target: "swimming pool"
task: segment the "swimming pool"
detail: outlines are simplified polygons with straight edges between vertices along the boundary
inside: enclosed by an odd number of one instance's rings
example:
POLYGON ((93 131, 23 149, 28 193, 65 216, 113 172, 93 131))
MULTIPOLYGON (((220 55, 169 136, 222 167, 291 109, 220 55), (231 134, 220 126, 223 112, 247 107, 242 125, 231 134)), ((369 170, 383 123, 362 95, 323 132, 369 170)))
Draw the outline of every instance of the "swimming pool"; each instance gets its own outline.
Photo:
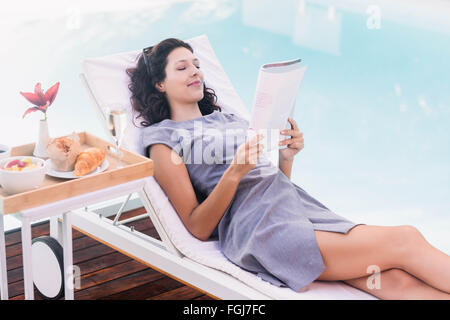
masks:
POLYGON ((237 0, 230 1, 132 1, 125 3, 118 1, 80 1, 77 5, 61 1, 43 1, 20 7, 12 2, 0 15, 2 42, 0 53, 3 62, 1 79, 3 99, 1 108, 0 137, 7 137, 10 145, 34 141, 41 115, 34 113, 21 120, 23 113, 29 105, 18 91, 32 91, 36 82, 41 82, 44 90, 60 80, 59 93, 48 113, 50 134, 55 136, 84 130, 103 135, 94 112, 78 78, 82 59, 142 48, 168 37, 185 39, 202 34, 207 35, 219 59, 247 108, 251 111, 258 68, 264 63, 301 57, 308 69, 297 99, 295 118, 305 138, 305 148, 296 157, 293 169, 292 180, 337 213, 357 222, 380 225, 394 225, 407 224, 416 226, 432 244, 450 254, 450 174, 450 24, 446 21, 450 11, 449 1, 369 1, 290 0, 286 1, 237 0))

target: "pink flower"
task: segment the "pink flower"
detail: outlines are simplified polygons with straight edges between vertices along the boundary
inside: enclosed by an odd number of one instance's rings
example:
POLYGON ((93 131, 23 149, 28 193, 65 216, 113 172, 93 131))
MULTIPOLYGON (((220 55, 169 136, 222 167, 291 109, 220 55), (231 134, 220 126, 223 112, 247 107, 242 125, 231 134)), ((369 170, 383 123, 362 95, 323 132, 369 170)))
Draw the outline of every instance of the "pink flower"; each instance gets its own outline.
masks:
POLYGON ((41 88, 41 83, 36 83, 34 93, 20 92, 25 98, 35 106, 27 109, 23 115, 23 118, 29 113, 37 111, 43 111, 46 120, 46 113, 47 109, 53 102, 55 98, 59 88, 59 82, 58 82, 47 90, 44 95, 41 88))

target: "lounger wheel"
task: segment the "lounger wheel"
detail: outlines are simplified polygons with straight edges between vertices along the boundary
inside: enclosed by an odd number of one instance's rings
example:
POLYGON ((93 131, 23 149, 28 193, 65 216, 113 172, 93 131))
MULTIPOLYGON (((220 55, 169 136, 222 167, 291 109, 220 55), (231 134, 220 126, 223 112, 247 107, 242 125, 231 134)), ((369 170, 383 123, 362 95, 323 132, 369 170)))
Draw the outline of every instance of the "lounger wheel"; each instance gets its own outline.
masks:
POLYGON ((32 240, 32 266, 34 286, 38 292, 44 299, 53 300, 58 299, 63 295, 64 289, 64 275, 63 252, 63 248, 57 240, 49 236, 41 236, 32 240))

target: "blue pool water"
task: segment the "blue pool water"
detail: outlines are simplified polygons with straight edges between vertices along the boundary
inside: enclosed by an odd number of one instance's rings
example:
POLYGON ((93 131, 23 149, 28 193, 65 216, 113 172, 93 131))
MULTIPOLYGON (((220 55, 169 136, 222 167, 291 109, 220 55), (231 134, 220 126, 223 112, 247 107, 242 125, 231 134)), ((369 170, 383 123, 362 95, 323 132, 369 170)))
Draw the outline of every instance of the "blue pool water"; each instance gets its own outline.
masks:
POLYGON ((306 147, 296 156, 291 179, 337 213, 357 222, 379 225, 415 225, 432 244, 445 252, 450 253, 450 167, 450 26, 443 17, 449 16, 450 7, 439 1, 397 1, 395 5, 388 1, 265 1, 249 0, 244 1, 115 1, 81 2, 77 5, 59 1, 44 1, 27 8, 12 7, 0 13, 2 45, 0 55, 3 62, 1 80, 3 98, 0 122, 0 143, 19 144, 34 141, 41 115, 35 113, 20 119, 28 104, 18 91, 32 91, 36 82, 40 81, 45 89, 60 80, 60 91, 48 113, 50 132, 53 136, 86 130, 102 136, 103 132, 78 77, 82 59, 142 48, 168 37, 188 38, 203 34, 207 35, 219 59, 247 108, 251 110, 258 69, 264 63, 301 57, 308 69, 299 93, 294 117, 304 135, 306 147))

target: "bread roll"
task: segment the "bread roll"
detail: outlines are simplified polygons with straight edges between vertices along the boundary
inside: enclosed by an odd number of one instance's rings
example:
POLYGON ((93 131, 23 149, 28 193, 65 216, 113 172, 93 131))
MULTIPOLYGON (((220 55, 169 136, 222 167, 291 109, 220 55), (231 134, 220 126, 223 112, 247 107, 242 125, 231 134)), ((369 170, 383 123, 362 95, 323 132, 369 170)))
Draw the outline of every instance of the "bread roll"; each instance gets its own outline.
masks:
POLYGON ((78 156, 81 151, 81 147, 79 142, 79 138, 77 135, 73 135, 70 137, 62 137, 53 139, 49 141, 46 148, 50 158, 52 166, 55 171, 61 171, 65 172, 74 170, 74 165, 78 156))
POLYGON ((83 176, 93 171, 103 162, 106 157, 106 151, 98 148, 92 147, 87 149, 80 153, 77 159, 75 164, 75 168, 73 174, 76 176, 83 176))

